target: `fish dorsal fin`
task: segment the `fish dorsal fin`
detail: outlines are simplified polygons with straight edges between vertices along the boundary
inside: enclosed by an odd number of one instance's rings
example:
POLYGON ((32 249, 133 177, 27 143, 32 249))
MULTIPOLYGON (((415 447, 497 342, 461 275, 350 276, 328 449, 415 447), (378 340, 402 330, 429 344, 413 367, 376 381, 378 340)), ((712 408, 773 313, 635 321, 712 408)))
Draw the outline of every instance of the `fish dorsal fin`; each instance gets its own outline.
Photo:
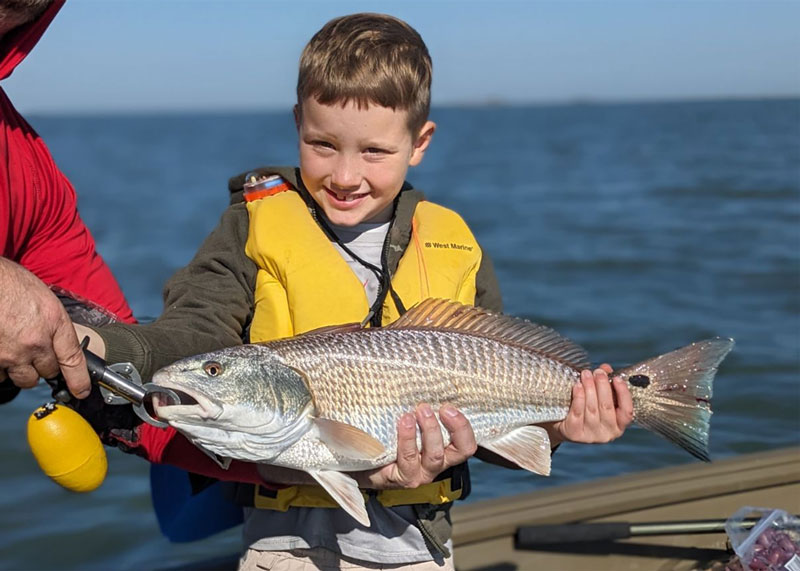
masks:
POLYGON ((301 335, 308 336, 321 334, 340 333, 345 333, 363 329, 364 327, 359 323, 348 323, 344 324, 325 326, 302 333, 301 335))
POLYGON ((578 369, 590 368, 587 352, 583 348, 562 336, 551 328, 518 318, 495 313, 487 310, 444 299, 427 299, 414 306, 386 328, 439 328, 468 333, 522 346, 536 352, 561 361, 578 369))

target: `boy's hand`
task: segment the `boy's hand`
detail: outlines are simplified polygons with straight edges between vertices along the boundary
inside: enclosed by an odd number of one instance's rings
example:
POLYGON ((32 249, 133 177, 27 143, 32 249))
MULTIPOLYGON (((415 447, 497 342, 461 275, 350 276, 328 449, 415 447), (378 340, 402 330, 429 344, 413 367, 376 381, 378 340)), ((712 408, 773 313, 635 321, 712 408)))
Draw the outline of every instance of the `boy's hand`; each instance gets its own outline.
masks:
POLYGON ((426 404, 420 404, 414 414, 406 413, 399 420, 398 429, 397 460, 393 463, 377 469, 353 474, 362 487, 376 489, 414 488, 432 482, 436 476, 450 467, 464 462, 476 452, 477 446, 472 428, 467 419, 453 406, 446 404, 441 407, 439 411, 441 422, 450 434, 450 443, 445 447, 443 442, 440 425, 430 406, 426 404), (417 449, 416 438, 416 425, 421 429, 422 449, 417 449))
POLYGON ((586 443, 607 443, 622 435, 633 419, 633 406, 630 392, 625 382, 618 378, 609 383, 609 376, 613 371, 609 364, 604 364, 593 372, 587 370, 581 371, 581 382, 574 385, 572 392, 572 400, 566 419, 557 422, 542 424, 549 434, 552 447, 563 441, 586 443))

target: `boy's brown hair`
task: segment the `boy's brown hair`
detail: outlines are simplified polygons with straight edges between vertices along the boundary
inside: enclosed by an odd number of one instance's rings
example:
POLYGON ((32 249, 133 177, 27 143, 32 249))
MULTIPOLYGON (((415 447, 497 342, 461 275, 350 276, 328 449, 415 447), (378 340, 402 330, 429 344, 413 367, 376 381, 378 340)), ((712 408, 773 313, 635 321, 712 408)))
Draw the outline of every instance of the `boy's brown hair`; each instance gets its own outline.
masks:
POLYGON ((432 62, 426 46, 421 37, 411 26, 399 19, 384 14, 362 13, 340 17, 330 21, 312 37, 302 53, 297 85, 298 111, 306 98, 313 97, 322 104, 346 103, 353 100, 360 108, 373 104, 408 112, 408 125, 413 137, 418 135, 429 115, 432 62))

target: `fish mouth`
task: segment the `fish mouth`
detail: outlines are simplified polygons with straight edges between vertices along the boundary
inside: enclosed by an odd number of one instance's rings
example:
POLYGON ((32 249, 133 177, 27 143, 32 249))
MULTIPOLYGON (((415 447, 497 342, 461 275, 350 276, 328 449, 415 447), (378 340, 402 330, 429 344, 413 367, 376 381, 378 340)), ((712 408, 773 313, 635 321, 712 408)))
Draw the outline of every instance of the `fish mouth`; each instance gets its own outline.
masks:
POLYGON ((201 421, 216 420, 223 412, 223 407, 204 395, 189 390, 184 387, 179 388, 167 383, 159 383, 158 386, 171 389, 179 398, 179 402, 163 393, 153 392, 151 401, 154 417, 168 422, 177 421, 197 420, 201 421))

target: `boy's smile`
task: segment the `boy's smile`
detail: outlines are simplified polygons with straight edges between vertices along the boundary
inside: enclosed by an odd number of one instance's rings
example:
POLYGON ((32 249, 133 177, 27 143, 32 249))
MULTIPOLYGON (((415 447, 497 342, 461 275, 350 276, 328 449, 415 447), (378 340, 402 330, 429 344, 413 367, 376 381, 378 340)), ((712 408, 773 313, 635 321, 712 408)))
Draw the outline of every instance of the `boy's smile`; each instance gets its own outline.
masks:
POLYGON ((408 113, 404 110, 395 110, 372 103, 360 109, 356 102, 322 104, 311 97, 302 103, 302 109, 295 109, 299 137, 300 167, 303 182, 313 198, 330 221, 337 225, 353 226, 366 221, 375 222, 387 221, 391 216, 390 206, 402 187, 409 166, 419 165, 436 126, 428 120, 414 141, 408 128, 408 113))

